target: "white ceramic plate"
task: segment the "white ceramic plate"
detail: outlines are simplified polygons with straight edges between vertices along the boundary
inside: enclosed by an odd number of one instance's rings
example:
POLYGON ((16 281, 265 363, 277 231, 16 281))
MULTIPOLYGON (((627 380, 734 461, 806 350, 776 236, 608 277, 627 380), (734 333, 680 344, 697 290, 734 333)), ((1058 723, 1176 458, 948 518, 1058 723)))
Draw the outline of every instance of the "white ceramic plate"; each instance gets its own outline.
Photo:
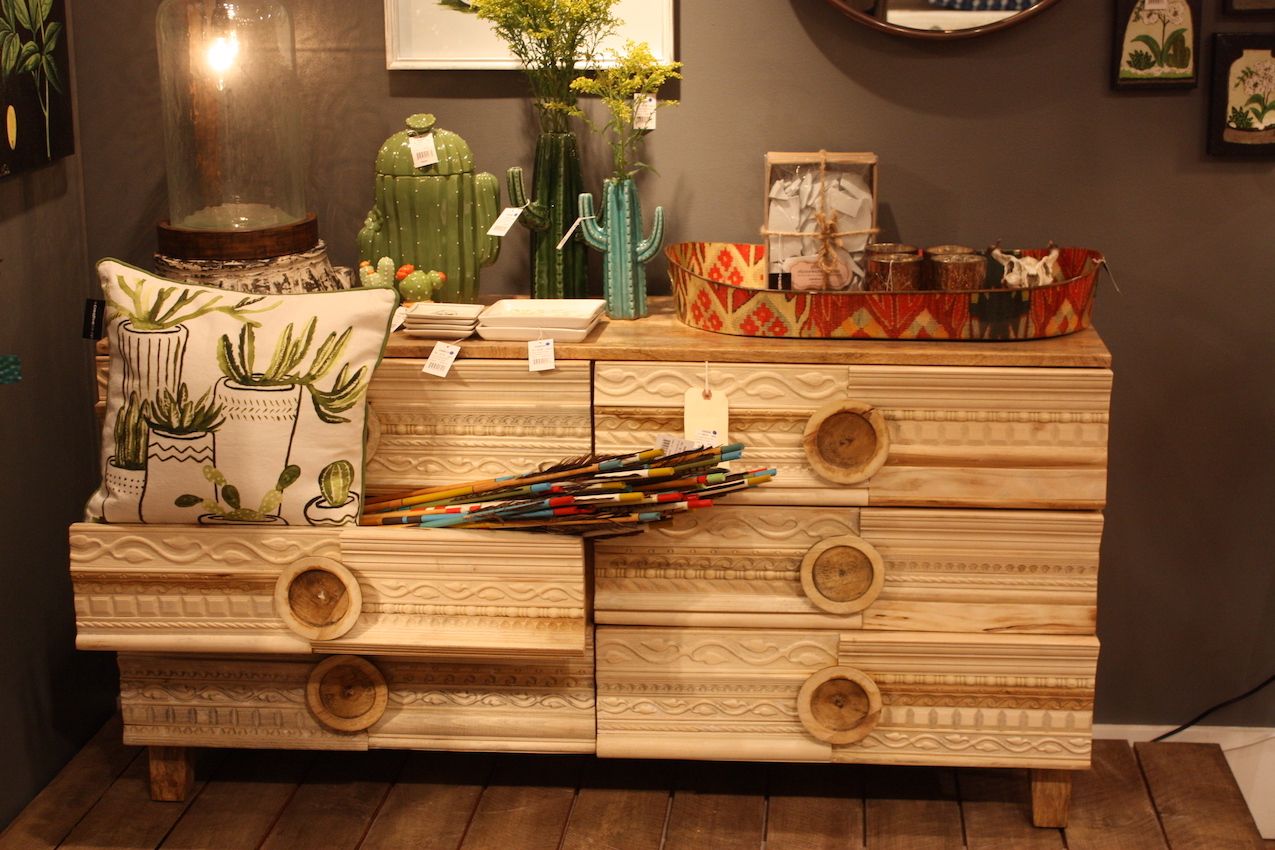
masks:
POLYGON ((597 321, 605 308, 605 301, 601 299, 503 299, 488 307, 480 317, 480 327, 545 328, 587 330, 597 321))
POLYGON ((403 333, 411 338, 445 341, 458 341, 468 338, 473 335, 473 330, 427 329, 423 330, 404 328, 403 333))
POLYGON ((599 321, 595 321, 585 328, 557 328, 490 326, 481 323, 477 329, 479 336, 485 340, 502 341, 528 341, 544 338, 551 338, 558 342, 574 343, 584 341, 599 321))
POLYGON ((452 321, 430 320, 419 320, 409 319, 405 324, 406 328, 411 329, 424 330, 428 329, 441 330, 445 329, 456 330, 468 329, 472 331, 478 323, 474 321, 452 321))
POLYGON ((437 319, 449 321, 455 321, 460 320, 474 322, 485 309, 481 304, 462 304, 427 302, 416 302, 409 310, 409 319, 437 319))

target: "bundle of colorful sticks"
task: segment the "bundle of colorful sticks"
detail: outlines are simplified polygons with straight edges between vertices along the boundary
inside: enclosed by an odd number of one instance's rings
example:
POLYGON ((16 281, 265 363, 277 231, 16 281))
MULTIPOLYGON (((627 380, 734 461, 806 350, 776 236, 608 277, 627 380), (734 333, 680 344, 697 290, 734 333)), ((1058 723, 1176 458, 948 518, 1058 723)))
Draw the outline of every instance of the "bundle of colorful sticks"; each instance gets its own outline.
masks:
POLYGON ((755 469, 733 472, 719 465, 743 457, 744 446, 738 443, 668 455, 658 448, 625 455, 568 459, 548 468, 517 475, 462 484, 432 487, 368 501, 360 524, 367 526, 401 525, 424 528, 476 528, 571 533, 597 537, 634 533, 683 511, 708 507, 720 496, 764 484, 775 476, 776 469, 755 469))

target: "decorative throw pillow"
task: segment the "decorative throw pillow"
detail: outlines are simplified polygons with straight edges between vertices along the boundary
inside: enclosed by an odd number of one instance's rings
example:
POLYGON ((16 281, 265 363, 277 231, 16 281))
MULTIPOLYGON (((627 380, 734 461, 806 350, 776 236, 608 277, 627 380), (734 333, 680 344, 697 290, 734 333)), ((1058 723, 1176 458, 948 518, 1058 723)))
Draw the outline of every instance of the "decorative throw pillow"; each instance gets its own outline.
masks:
POLYGON ((250 295, 166 280, 115 260, 103 260, 97 265, 106 300, 111 359, 103 440, 103 480, 87 506, 88 520, 121 523, 342 525, 357 522, 361 505, 366 388, 382 355, 397 297, 391 288, 288 295, 250 295))

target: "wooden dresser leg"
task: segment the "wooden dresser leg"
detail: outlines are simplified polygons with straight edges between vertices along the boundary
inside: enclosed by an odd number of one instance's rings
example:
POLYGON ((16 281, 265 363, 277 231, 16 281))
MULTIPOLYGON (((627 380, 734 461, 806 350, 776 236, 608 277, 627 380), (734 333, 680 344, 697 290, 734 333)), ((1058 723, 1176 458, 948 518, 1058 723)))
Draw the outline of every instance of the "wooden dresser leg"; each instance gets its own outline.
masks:
POLYGON ((1071 798, 1072 774, 1070 770, 1032 769, 1031 777, 1032 820, 1036 827, 1063 828, 1067 826, 1071 798))
POLYGON ((192 791, 195 782, 194 749, 186 747, 174 747, 148 746, 150 787, 151 799, 158 801, 184 801, 192 791))

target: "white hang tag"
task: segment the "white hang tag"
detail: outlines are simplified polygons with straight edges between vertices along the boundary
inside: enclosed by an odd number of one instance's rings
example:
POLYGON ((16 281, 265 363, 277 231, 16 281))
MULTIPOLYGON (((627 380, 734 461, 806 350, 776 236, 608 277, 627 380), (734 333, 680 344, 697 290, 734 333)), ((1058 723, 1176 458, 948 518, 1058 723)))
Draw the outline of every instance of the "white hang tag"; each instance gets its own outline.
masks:
POLYGON ((687 389, 684 398, 684 439, 698 442, 701 434, 715 434, 718 441, 715 446, 727 441, 729 413, 727 394, 719 389, 706 392, 703 386, 693 386, 687 389))
POLYGON ((524 207, 508 207, 499 215, 487 232, 489 236, 501 237, 505 236, 517 221, 524 210, 524 207))
POLYGON ((429 374, 442 378, 447 376, 453 364, 461 350, 459 346, 444 342, 437 342, 432 350, 429 358, 422 371, 429 374))
POLYGON ((634 130, 651 131, 656 130, 656 116, 658 101, 656 95, 639 93, 634 96, 633 113, 633 126, 634 130))
POLYGON ((571 238, 574 233, 586 218, 592 219, 596 216, 579 216, 557 244, 556 250, 561 251, 571 238))
POLYGON ((409 136, 408 141, 414 167, 420 168, 435 164, 439 161, 434 134, 430 132, 422 135, 409 136))
POLYGON ((551 337, 528 341, 528 356, 529 372, 535 372, 547 371, 556 369, 555 361, 554 341, 551 337))
POLYGON ((408 311, 406 307, 400 305, 394 312, 391 324, 391 330, 395 331, 401 328, 404 324, 408 315, 408 311))
POLYGON ((663 451, 666 456, 683 453, 701 447, 693 442, 670 434, 662 434, 657 438, 656 447, 663 451))

